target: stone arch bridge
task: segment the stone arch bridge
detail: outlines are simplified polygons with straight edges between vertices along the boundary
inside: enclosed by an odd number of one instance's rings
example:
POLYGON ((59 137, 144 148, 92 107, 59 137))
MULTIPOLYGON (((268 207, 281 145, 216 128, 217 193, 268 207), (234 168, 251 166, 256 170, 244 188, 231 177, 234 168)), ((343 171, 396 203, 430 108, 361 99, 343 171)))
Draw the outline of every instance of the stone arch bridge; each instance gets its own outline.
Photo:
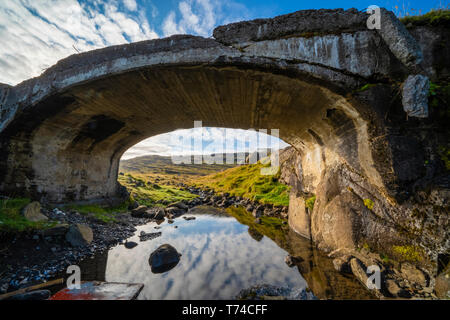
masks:
MULTIPOLYGON (((428 112, 426 100, 429 72, 420 45, 391 12, 381 9, 381 30, 369 30, 367 25, 368 14, 352 10, 308 10, 277 17, 236 23, 215 28, 212 38, 178 35, 166 38, 110 47, 74 55, 62 60, 39 76, 12 87, 0 85, 0 193, 14 195, 27 195, 39 200, 57 203, 115 198, 120 194, 120 186, 117 182, 119 159, 128 148, 148 137, 182 128, 192 128, 194 120, 202 120, 205 126, 240 128, 279 128, 281 138, 293 146, 300 155, 297 171, 298 197, 307 194, 318 193, 318 207, 324 208, 340 191, 335 189, 340 182, 343 191, 352 188, 360 199, 372 195, 384 201, 372 211, 388 220, 389 229, 403 218, 394 208, 401 197, 405 185, 418 178, 422 156, 408 151, 415 142, 408 137, 392 130, 391 120, 406 121, 407 117, 426 117, 428 112), (326 181, 331 181, 339 167, 339 182, 327 189, 326 181)), ((293 216, 290 223, 297 231, 310 236, 315 226, 304 206, 299 217, 293 216)), ((331 248, 339 247, 340 233, 329 237, 314 229, 315 238, 331 248)), ((345 244, 357 241, 352 235, 345 244)), ((375 236, 387 230, 380 227, 375 236)))

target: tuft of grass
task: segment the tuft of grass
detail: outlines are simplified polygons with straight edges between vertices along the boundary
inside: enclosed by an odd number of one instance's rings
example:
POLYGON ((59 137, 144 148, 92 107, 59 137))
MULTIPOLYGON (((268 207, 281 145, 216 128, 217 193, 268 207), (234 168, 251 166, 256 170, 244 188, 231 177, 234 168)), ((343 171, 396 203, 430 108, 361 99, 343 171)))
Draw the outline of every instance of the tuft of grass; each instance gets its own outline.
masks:
POLYGON ((65 207, 65 208, 77 211, 78 212, 83 215, 88 215, 93 217, 98 220, 102 221, 106 223, 112 223, 118 221, 115 217, 116 214, 124 213, 129 211, 128 208, 131 202, 131 198, 130 200, 124 201, 122 204, 115 206, 87 205, 69 205, 65 207))
POLYGON ((390 258, 386 255, 382 253, 381 252, 380 257, 383 262, 383 263, 388 264, 392 263, 391 262, 390 258))
POLYGON ((256 164, 243 165, 225 170, 219 173, 200 178, 196 181, 195 185, 201 187, 208 187, 219 193, 228 193, 232 195, 247 198, 251 200, 267 204, 289 206, 289 187, 283 184, 278 181, 279 176, 279 172, 275 175, 261 175, 261 168, 270 166, 270 163, 263 163, 259 162, 256 164))
POLYGON ((168 203, 178 202, 184 200, 190 200, 195 198, 198 196, 172 186, 154 184, 154 183, 147 184, 148 181, 130 174, 118 177, 119 183, 126 187, 131 196, 132 199, 142 205, 153 206, 157 205, 162 206, 164 205, 155 203, 159 201, 164 200, 168 203))
POLYGON ((407 26, 450 26, 450 11, 448 8, 442 9, 432 10, 425 14, 421 15, 409 15, 404 17, 399 20, 407 26))
POLYGON ((444 146, 440 146, 438 150, 438 152, 442 161, 443 161, 447 170, 450 170, 450 148, 448 148, 444 146))
POLYGON ((0 231, 9 233, 24 232, 49 228, 54 226, 57 223, 53 221, 49 221, 33 222, 28 220, 22 216, 21 212, 24 207, 32 201, 26 198, 12 198, 10 199, 0 199, 0 231))
POLYGON ((412 262, 418 262, 422 260, 423 258, 423 250, 420 248, 416 246, 409 245, 405 245, 403 246, 393 246, 393 252, 403 259, 404 260, 412 262))
POLYGON ((364 199, 364 205, 370 210, 372 210, 374 206, 374 202, 370 199, 364 199))
POLYGON ((305 205, 309 210, 311 212, 313 211, 315 202, 316 200, 316 195, 314 195, 309 198, 305 200, 305 205))
POLYGON ((357 92, 362 92, 367 90, 377 85, 375 84, 365 84, 365 85, 358 89, 357 92))

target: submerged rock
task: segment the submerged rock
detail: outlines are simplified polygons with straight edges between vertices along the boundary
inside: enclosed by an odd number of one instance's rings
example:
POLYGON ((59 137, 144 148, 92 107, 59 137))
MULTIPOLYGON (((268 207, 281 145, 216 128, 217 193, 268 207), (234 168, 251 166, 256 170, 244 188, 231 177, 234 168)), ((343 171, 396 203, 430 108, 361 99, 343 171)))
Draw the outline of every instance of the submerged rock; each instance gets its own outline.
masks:
POLYGON ((131 249, 137 246, 138 244, 135 242, 126 240, 124 244, 125 248, 130 249, 131 249))
POLYGON ((334 267, 336 271, 343 273, 353 273, 349 264, 350 256, 341 256, 343 257, 334 258, 332 262, 334 267))
POLYGON ((149 264, 153 273, 163 273, 168 271, 175 267, 179 263, 181 254, 177 252, 175 248, 168 244, 163 244, 154 251, 150 256, 149 260, 149 264))
POLYGON ((142 230, 139 236, 140 240, 141 241, 145 241, 154 239, 160 236, 161 236, 162 233, 160 232, 151 233, 147 233, 143 231, 142 230))
POLYGON ((290 256, 292 255, 287 255, 285 258, 285 263, 290 267, 292 267, 299 263, 300 263, 304 261, 304 259, 300 257, 290 256))

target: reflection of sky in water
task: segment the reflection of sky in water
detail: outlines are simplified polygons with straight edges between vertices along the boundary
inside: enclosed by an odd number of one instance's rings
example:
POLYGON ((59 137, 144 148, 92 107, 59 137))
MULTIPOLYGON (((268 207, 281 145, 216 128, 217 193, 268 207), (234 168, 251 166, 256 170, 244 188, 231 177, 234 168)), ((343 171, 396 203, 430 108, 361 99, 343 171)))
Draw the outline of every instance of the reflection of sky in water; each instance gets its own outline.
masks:
POLYGON ((129 240, 140 244, 133 249, 127 249, 119 245, 109 252, 106 273, 106 281, 144 283, 145 286, 138 299, 233 299, 241 289, 257 284, 265 283, 296 288, 302 288, 307 285, 296 268, 290 268, 285 264, 284 259, 287 253, 276 245, 273 241, 265 237, 259 242, 253 239, 247 232, 248 227, 241 224, 231 217, 222 217, 206 215, 196 215, 197 220, 187 221, 181 218, 176 219, 174 224, 163 223, 160 230, 153 229, 156 224, 152 223, 138 228, 137 235, 142 230, 149 232, 162 231, 162 237, 140 243, 136 235, 129 240), (165 243, 174 246, 182 255, 179 264, 171 270, 162 274, 153 274, 148 263, 149 256, 158 247, 165 243))

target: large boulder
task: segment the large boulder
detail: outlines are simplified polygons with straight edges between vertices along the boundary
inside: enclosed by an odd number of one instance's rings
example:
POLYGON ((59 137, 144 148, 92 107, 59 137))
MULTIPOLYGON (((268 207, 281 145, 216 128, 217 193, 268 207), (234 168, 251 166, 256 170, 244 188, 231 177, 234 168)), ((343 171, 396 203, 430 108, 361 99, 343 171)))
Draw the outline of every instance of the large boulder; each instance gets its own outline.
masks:
POLYGON ((148 207, 144 205, 141 205, 131 211, 131 216, 137 218, 143 218, 145 214, 148 209, 148 207))
POLYGON ((66 239, 73 247, 89 245, 93 240, 93 234, 92 230, 89 226, 82 224, 77 224, 69 226, 69 231, 68 231, 66 235, 66 239))
POLYGON ((39 202, 35 201, 34 201, 25 206, 22 211, 22 215, 28 220, 33 222, 46 221, 48 220, 48 217, 42 214, 41 211, 41 206, 39 202))
POLYGON ((177 252, 177 250, 172 246, 168 244, 163 244, 154 251, 150 256, 149 260, 149 264, 153 273, 163 273, 168 271, 175 267, 179 263, 181 254, 177 252))

